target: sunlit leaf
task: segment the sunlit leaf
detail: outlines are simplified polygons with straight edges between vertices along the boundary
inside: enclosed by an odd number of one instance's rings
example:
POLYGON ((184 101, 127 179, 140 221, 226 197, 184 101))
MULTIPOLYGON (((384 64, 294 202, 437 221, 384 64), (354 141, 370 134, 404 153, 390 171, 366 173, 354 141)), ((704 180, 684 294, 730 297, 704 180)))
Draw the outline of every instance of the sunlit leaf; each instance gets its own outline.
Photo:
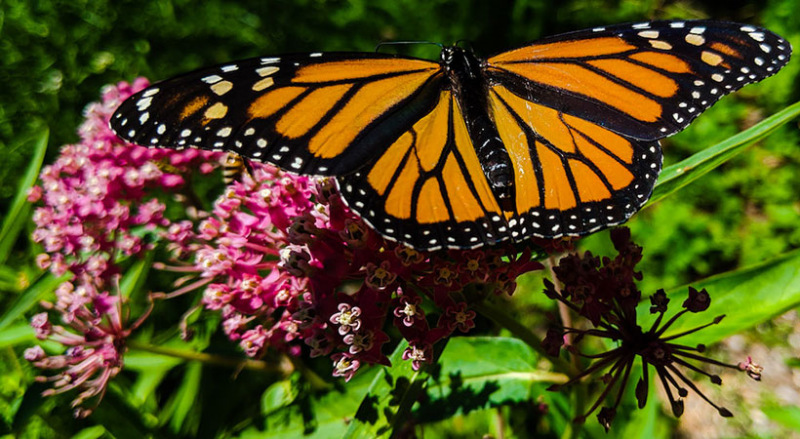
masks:
MULTIPOLYGON (((699 290, 705 288, 711 296, 711 304, 708 310, 696 314, 688 313, 681 317, 665 335, 675 334, 711 322, 716 316, 724 314, 722 322, 680 339, 681 344, 705 343, 709 344, 762 323, 800 305, 800 249, 755 266, 741 269, 711 277, 691 284, 695 288, 699 290)), ((688 295, 688 289, 684 287, 668 293, 670 300, 670 312, 677 312, 688 295)), ((639 306, 639 316, 643 317, 649 314, 647 306, 639 306)))
POLYGON ((428 383, 426 401, 418 409, 415 417, 422 421, 440 420, 454 415, 492 406, 529 400, 541 393, 547 386, 534 386, 538 383, 562 383, 568 380, 567 375, 541 370, 538 365, 539 357, 530 346, 518 339, 505 337, 455 337, 450 340, 439 361, 441 367, 433 373, 428 383))
POLYGON ((652 195, 646 206, 651 205, 701 177, 707 173, 746 149, 750 145, 768 135, 776 129, 792 120, 800 115, 800 101, 771 116, 750 128, 718 144, 705 149, 678 163, 664 168, 659 177, 652 195))
POLYGON ((23 140, 20 148, 31 148, 33 152, 28 167, 17 188, 16 194, 7 212, 0 231, 0 264, 4 264, 8 260, 12 247, 25 224, 30 221, 30 212, 32 205, 26 199, 28 190, 34 185, 38 177, 44 158, 49 136, 49 131, 47 127, 42 127, 32 138, 23 140))

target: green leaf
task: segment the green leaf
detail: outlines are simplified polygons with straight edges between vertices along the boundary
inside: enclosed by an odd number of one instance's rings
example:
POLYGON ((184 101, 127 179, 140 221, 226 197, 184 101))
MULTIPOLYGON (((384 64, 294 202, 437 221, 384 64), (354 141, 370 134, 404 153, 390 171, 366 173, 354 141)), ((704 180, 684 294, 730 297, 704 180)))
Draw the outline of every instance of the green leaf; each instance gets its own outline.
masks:
POLYGON ((168 372, 178 365, 184 363, 183 359, 139 351, 131 350, 125 354, 125 370, 138 372, 137 378, 131 387, 131 398, 138 404, 142 404, 149 398, 153 396, 157 388, 164 379, 168 372))
POLYGON ((437 365, 435 361, 446 343, 443 341, 434 346, 434 362, 423 367, 418 371, 412 370, 412 362, 401 359, 403 354, 408 345, 404 339, 397 347, 389 358, 393 366, 382 368, 374 379, 367 394, 362 401, 347 431, 342 437, 346 438, 379 437, 390 437, 397 427, 401 426, 406 419, 410 410, 423 388, 430 375, 430 371, 437 365))
POLYGON ((20 345, 24 343, 34 343, 37 341, 32 327, 26 323, 20 323, 4 329, 0 332, 0 348, 4 348, 12 346, 20 345))
POLYGON ((109 432, 101 425, 96 425, 96 426, 85 428, 73 435, 71 439, 94 439, 101 438, 109 432))
POLYGON ((272 413, 293 403, 299 394, 298 375, 294 374, 290 379, 282 380, 276 382, 269 386, 262 396, 261 403, 261 410, 264 415, 268 416, 272 413))
POLYGON ((49 273, 46 273, 22 293, 19 296, 11 307, 5 311, 0 319, 0 332, 34 306, 46 295, 51 293, 63 282, 68 280, 73 276, 70 274, 66 274, 60 277, 56 277, 49 273))
POLYGON ((153 436, 151 432, 155 420, 147 418, 141 410, 132 403, 125 388, 118 384, 119 378, 111 382, 102 401, 91 415, 91 419, 106 428, 109 432, 109 436, 118 439, 134 439, 153 436))
MULTIPOLYGON (((665 335, 675 334, 710 322, 717 316, 725 314, 725 318, 718 324, 678 339, 681 344, 712 343, 766 321, 800 305, 800 250, 796 250, 756 266, 741 269, 708 278, 691 284, 698 290, 705 288, 711 296, 711 303, 708 310, 698 313, 687 313, 677 320, 665 335)), ((668 317, 679 310, 681 305, 688 295, 688 288, 684 287, 667 293, 670 301, 668 317)), ((651 319, 648 306, 640 306, 639 317, 651 319)))
MULTIPOLYGON (((346 383, 340 382, 341 386, 321 394, 312 394, 312 398, 304 399, 300 396, 291 404, 267 414, 264 429, 253 426, 242 432, 238 437, 245 439, 258 439, 268 436, 272 439, 292 439, 300 437, 307 439, 325 439, 333 437, 340 437, 344 434, 356 411, 374 379, 383 366, 372 366, 359 371, 353 379, 346 383)), ((299 381, 298 386, 303 384, 299 381)))
POLYGON ((142 290, 146 282, 150 267, 151 267, 155 252, 151 251, 145 253, 143 258, 136 260, 130 268, 126 270, 125 274, 120 282, 120 295, 125 298, 129 298, 136 292, 142 290))
POLYGON ((768 418, 780 424, 797 432, 800 432, 800 408, 795 406, 785 406, 783 407, 775 407, 762 409, 768 418))
POLYGON ((540 358, 529 345, 516 338, 502 337, 455 337, 450 340, 439 361, 441 367, 430 379, 427 386, 428 398, 416 411, 415 419, 424 422, 442 420, 457 414, 465 414, 473 410, 528 400, 543 392, 545 386, 536 386, 537 383, 565 383, 568 379, 566 375, 539 369, 537 363, 540 358))
POLYGON ((202 363, 195 361, 187 363, 183 381, 166 408, 160 414, 161 421, 165 420, 164 416, 168 416, 168 422, 173 432, 196 433, 197 422, 190 422, 190 416, 193 411, 199 412, 201 402, 197 399, 200 392, 200 386, 202 375, 202 363))
POLYGON ((39 382, 34 381, 26 388, 12 421, 12 430, 18 431, 29 422, 32 417, 35 416, 45 401, 45 397, 42 396, 42 392, 51 387, 49 383, 39 382))
POLYGON ((732 158, 753 143, 765 137, 778 128, 800 115, 800 101, 777 113, 748 129, 739 133, 720 143, 705 149, 678 163, 664 168, 659 177, 652 195, 646 206, 650 206, 655 203, 701 177, 713 169, 732 158))
POLYGON ((25 174, 22 179, 0 230, 0 266, 7 262, 14 244, 20 232, 29 220, 31 205, 27 200, 27 193, 37 180, 44 158, 49 136, 49 131, 48 127, 43 127, 40 132, 29 139, 23 140, 23 148, 32 142, 34 151, 25 174))

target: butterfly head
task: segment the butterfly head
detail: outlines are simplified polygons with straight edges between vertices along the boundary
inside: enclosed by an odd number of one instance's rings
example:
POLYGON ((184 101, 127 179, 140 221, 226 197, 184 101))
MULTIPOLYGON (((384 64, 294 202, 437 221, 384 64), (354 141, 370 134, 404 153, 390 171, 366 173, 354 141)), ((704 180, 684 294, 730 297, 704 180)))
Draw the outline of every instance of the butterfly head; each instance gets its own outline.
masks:
POLYGON ((455 46, 443 47, 440 57, 440 62, 447 75, 458 82, 463 83, 480 78, 481 62, 471 51, 455 46))

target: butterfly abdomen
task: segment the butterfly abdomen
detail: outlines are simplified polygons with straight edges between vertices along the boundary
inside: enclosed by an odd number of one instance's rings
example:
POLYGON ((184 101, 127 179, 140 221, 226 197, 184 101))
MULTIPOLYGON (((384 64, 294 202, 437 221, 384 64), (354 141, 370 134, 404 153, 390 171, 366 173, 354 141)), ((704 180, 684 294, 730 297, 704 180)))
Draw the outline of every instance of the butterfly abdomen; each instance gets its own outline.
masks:
POLYGON ((469 135, 478 156, 481 160, 481 167, 494 193, 497 197, 501 208, 508 211, 513 210, 514 186, 513 170, 510 158, 490 115, 487 97, 488 83, 484 74, 481 61, 470 52, 456 47, 448 47, 443 49, 441 57, 443 66, 449 80, 450 86, 463 113, 469 135))

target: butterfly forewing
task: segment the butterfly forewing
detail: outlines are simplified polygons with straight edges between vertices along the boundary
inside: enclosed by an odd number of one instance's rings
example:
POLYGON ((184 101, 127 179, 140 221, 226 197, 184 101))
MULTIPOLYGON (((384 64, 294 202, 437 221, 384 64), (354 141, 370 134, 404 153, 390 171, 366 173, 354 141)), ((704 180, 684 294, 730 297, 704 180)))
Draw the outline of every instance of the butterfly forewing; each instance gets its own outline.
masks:
POLYGON ((787 63, 791 52, 790 44, 770 31, 754 26, 734 23, 703 21, 663 21, 611 26, 564 34, 538 41, 533 44, 489 58, 487 71, 492 81, 504 85, 520 97, 593 122, 621 134, 643 140, 654 140, 671 135, 685 128, 698 115, 726 94, 772 75, 787 63))
POLYGON ((294 172, 312 175, 339 175, 354 171, 368 162, 435 103, 440 89, 440 64, 427 61, 366 53, 327 53, 321 54, 289 55, 277 58, 256 58, 202 70, 156 84, 133 96, 122 104, 111 120, 111 126, 123 139, 146 146, 179 148, 186 147, 230 151, 254 160, 272 163, 294 172))

